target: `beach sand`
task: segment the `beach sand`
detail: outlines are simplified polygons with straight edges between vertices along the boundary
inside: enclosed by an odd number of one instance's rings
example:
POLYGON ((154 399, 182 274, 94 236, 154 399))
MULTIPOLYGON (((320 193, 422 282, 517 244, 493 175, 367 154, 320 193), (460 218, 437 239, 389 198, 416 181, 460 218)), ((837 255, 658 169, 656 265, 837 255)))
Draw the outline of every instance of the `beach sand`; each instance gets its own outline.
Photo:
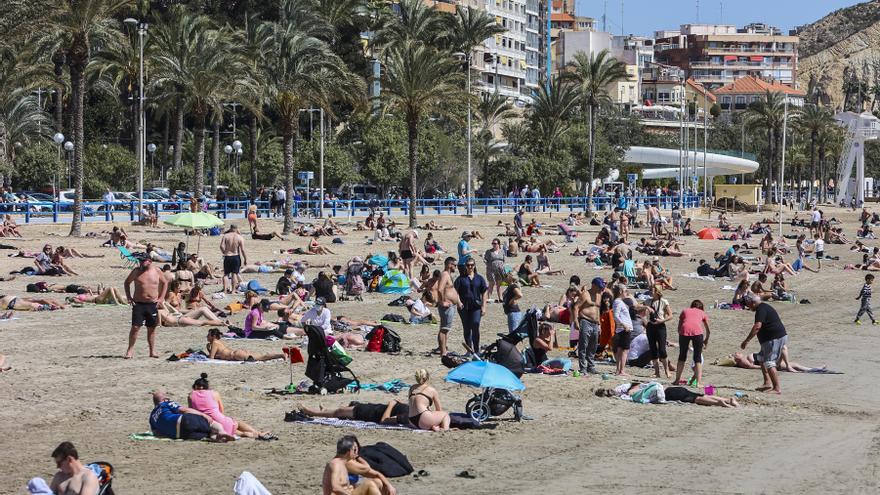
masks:
MULTIPOLYGON (((519 423, 506 413, 495 430, 431 433, 379 430, 354 430, 363 445, 384 440, 407 454, 413 465, 431 476, 393 480, 400 494, 664 493, 877 493, 880 488, 880 397, 877 393, 880 327, 852 325, 864 271, 843 271, 843 264, 862 260, 846 246, 830 245, 825 252, 841 259, 824 263, 820 274, 805 273, 787 278, 798 299, 810 299, 811 305, 774 302, 789 332, 792 360, 811 366, 827 365, 844 375, 781 374, 783 396, 769 396, 753 390, 762 383, 760 372, 711 365, 714 360, 736 352, 754 320, 751 312, 707 309, 713 334, 705 355, 704 384, 713 384, 720 395, 746 394, 737 410, 681 404, 643 405, 593 396, 594 389, 622 383, 616 378, 528 375, 523 378, 525 413, 535 419, 519 423), (477 476, 473 480, 454 476, 464 469, 477 476)), ((286 364, 215 365, 169 362, 165 358, 190 348, 204 348, 206 328, 159 328, 158 359, 148 359, 144 329, 133 360, 123 360, 130 318, 128 306, 89 306, 54 312, 16 314, 16 320, 0 322, 0 349, 15 369, 0 376, 0 451, 6 462, 0 474, 1 493, 21 493, 29 477, 51 478, 55 468, 50 454, 60 441, 72 440, 84 461, 105 460, 116 466, 115 491, 124 494, 232 493, 234 479, 248 469, 274 494, 319 494, 323 464, 334 455, 336 439, 352 430, 283 422, 284 413, 300 406, 335 408, 351 401, 382 402, 407 397, 380 392, 323 396, 279 396, 263 394, 263 388, 287 386, 289 378, 286 364), (208 372, 211 384, 222 396, 228 414, 279 435, 280 442, 244 441, 229 444, 128 440, 128 434, 149 430, 150 390, 162 387, 181 403, 200 372, 208 372)), ((437 358, 422 355, 436 346, 436 325, 392 325, 403 338, 404 355, 354 352, 352 367, 363 382, 379 383, 398 378, 412 384, 415 369, 427 368, 447 410, 460 411, 475 390, 442 382, 447 371, 437 358)), ((3 240, 34 251, 47 242, 107 257, 67 260, 83 276, 48 278, 48 282, 121 285, 127 273, 115 249, 97 247, 104 239, 48 236, 67 233, 67 226, 24 225, 25 240, 3 240)), ((680 274, 696 271, 688 257, 661 259, 671 270, 678 290, 664 293, 676 313, 698 297, 707 305, 731 300, 733 292, 720 289, 731 282, 687 279, 680 274)), ((584 280, 611 274, 570 255, 571 244, 549 259, 567 274, 543 278, 552 288, 524 288, 526 306, 558 301, 572 273, 584 280)), ((395 297, 370 293, 361 301, 331 304, 332 314, 373 319, 403 309, 386 306, 395 297)), ((396 243, 365 245, 364 232, 351 232, 335 256, 290 258, 342 264, 352 256, 396 250, 396 243)), ((488 248, 498 220, 513 221, 508 215, 472 218, 432 217, 439 223, 480 231, 487 237, 471 244, 482 251, 488 248)), ((249 261, 279 258, 279 248, 306 247, 307 239, 254 241, 246 240, 249 261)), ((148 229, 125 226, 133 240, 150 240, 169 250, 184 237, 179 229, 148 229)), ((501 304, 491 304, 481 329, 484 344, 506 329, 501 304)), ((689 236, 683 248, 705 259, 733 244, 728 241, 701 241, 689 236)), ((20 276, 14 281, 0 283, 1 293, 24 295, 25 284, 45 278, 20 276)), ((283 342, 230 342, 229 346, 262 352, 279 351, 283 342)), ((846 221, 846 235, 854 235, 857 213, 828 207, 825 214, 846 221)), ((217 236, 201 240, 201 253, 212 262, 220 262, 217 236)), ((31 259, 7 258, 2 250, 0 269, 3 273, 33 264, 31 259)), ((461 230, 434 234, 452 252, 461 230)), ((449 347, 461 351, 461 327, 456 320, 449 347)), ((543 222, 558 223, 565 214, 526 214, 543 222)), ((734 214, 732 224, 747 224, 764 216, 734 214)), ((598 229, 581 227, 580 245, 587 245, 598 229)), ((261 231, 281 230, 275 219, 260 219, 261 231)), ((278 274, 253 276, 266 287, 274 287, 278 274)), ((636 378, 649 379, 651 369, 628 369, 636 378)), ((109 230, 107 225, 87 224, 84 231, 109 230)), ((296 365, 294 380, 303 380, 304 365, 296 365)), ((231 317, 240 326, 244 312, 231 317)), ((599 365, 601 372, 611 372, 611 365, 599 365)), ((707 225, 704 214, 695 227, 707 225)), ((669 340, 676 341, 673 323, 669 340)), ((748 352, 759 350, 755 340, 748 352)))

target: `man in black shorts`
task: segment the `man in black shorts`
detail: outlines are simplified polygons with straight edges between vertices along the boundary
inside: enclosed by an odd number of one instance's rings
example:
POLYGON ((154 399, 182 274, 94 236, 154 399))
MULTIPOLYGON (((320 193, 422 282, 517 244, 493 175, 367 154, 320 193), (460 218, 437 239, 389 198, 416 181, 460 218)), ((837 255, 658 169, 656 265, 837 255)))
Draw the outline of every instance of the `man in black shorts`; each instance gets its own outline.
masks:
POLYGON ((224 277, 223 281, 224 289, 227 293, 231 293, 236 292, 241 282, 240 273, 242 264, 247 264, 247 260, 244 248, 244 242, 243 238, 240 234, 236 225, 232 224, 226 232, 221 236, 220 245, 220 249, 223 256, 224 277))
POLYGON ((133 355, 134 348, 140 328, 146 324, 148 333, 149 357, 159 358, 155 348, 155 329, 159 322, 157 307, 157 303, 163 300, 168 286, 167 280, 159 269, 153 266, 150 258, 145 258, 140 261, 140 265, 131 272, 124 282, 124 287, 127 299, 132 306, 131 326, 127 351, 125 355, 125 359, 130 359, 133 355), (135 287, 132 295, 131 285, 135 287))
POLYGON ((314 417, 323 417, 343 419, 349 419, 380 424, 399 425, 409 425, 408 415, 409 409, 407 404, 395 400, 385 404, 352 402, 346 407, 341 407, 333 410, 313 409, 303 407, 298 411, 304 415, 314 417))

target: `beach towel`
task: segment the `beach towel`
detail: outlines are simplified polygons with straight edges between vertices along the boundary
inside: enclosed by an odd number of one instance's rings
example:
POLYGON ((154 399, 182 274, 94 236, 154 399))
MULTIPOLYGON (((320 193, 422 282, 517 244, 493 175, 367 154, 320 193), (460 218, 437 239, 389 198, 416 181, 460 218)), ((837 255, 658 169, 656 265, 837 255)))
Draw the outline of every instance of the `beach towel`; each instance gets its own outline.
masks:
POLYGON ((686 278, 702 280, 707 281, 714 281, 715 279, 714 277, 710 276, 700 276, 698 273, 694 272, 690 272, 692 273, 687 273, 680 275, 686 278))
POLYGON ((235 495, 272 495, 260 482, 253 474, 248 471, 243 471, 234 484, 234 491, 235 495))
POLYGON ((346 428, 372 430, 382 429, 389 430, 402 430, 416 432, 427 432, 427 430, 422 430, 411 428, 406 426, 382 424, 362 421, 333 418, 310 418, 300 415, 296 415, 295 419, 288 419, 288 416, 285 416, 285 421, 304 424, 312 424, 330 426, 341 428, 346 428))
POLYGON ((185 441, 182 439, 174 439, 162 437, 158 437, 154 435, 150 430, 146 432, 136 433, 132 433, 127 437, 131 440, 140 441, 185 441))
MULTIPOLYGON (((360 388, 362 391, 377 390, 396 394, 405 389, 410 388, 410 385, 407 384, 400 379, 395 379, 381 384, 365 383, 360 383, 360 388)), ((355 392, 358 388, 355 383, 351 383, 346 387, 348 392, 355 392)))
POLYGON ((719 290, 731 291, 735 291, 736 289, 736 287, 729 285, 725 285, 719 290))
POLYGON ((54 495, 54 494, 47 483, 43 478, 33 478, 28 482, 27 487, 28 492, 32 495, 54 495))

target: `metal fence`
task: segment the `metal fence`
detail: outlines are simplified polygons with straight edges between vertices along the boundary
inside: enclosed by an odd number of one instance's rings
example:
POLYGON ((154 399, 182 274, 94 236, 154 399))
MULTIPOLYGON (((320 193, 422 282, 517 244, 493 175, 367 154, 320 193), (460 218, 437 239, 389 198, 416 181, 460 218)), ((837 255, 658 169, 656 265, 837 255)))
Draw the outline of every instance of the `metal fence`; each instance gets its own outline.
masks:
MULTIPOLYGON (((549 198, 473 198, 472 207, 474 215, 511 214, 521 208, 530 213, 567 213, 584 211, 587 206, 587 197, 569 197, 549 198)), ((335 217, 365 217, 371 213, 383 212, 389 216, 405 216, 409 214, 409 205, 406 199, 389 200, 324 200, 324 215, 335 217)), ((23 202, 19 203, 0 203, 0 213, 7 213, 21 219, 26 223, 69 223, 72 219, 73 204, 69 202, 23 202)), ((80 218, 85 222, 111 222, 121 220, 135 221, 139 216, 137 201, 116 202, 84 201, 80 218)), ((662 209, 670 209, 679 203, 679 196, 648 196, 626 197, 622 203, 616 197, 593 197, 593 211, 600 211, 622 206, 629 208, 634 204, 640 210, 652 205, 662 209)), ((467 213, 466 199, 417 199, 416 210, 420 216, 435 215, 462 215, 467 213)), ((221 201, 210 201, 204 209, 225 219, 243 218, 252 201, 245 199, 232 199, 221 201)), ((160 217, 190 211, 190 201, 144 201, 145 206, 156 209, 160 217)), ((316 201, 297 201, 290 205, 295 217, 320 217, 320 204, 316 201)), ((283 216, 284 206, 273 208, 268 201, 255 201, 260 217, 283 216)), ((699 207, 702 202, 702 195, 685 195, 682 202, 685 208, 699 207)))

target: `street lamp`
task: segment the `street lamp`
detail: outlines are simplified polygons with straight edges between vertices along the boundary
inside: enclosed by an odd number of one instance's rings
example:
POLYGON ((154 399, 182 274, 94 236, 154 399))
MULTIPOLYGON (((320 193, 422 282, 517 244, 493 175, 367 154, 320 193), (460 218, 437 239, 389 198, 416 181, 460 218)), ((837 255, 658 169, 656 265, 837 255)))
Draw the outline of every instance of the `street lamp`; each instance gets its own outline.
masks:
MULTIPOLYGON (((54 143, 58 146, 58 161, 60 162, 62 158, 61 152, 63 143, 65 139, 65 137, 61 132, 54 134, 53 139, 54 143)), ((56 176, 53 172, 53 197, 57 197, 55 189, 56 185, 56 176)))
POLYGON ((136 27, 139 39, 139 60, 138 89, 139 93, 138 98, 139 111, 138 126, 138 162, 139 170, 138 193, 138 211, 143 212, 143 187, 144 165, 146 153, 145 148, 145 119, 144 96, 144 37, 148 28, 148 23, 132 18, 126 18, 123 22, 127 25, 136 27))
POLYGON ((235 152, 235 173, 238 174, 239 170, 239 161, 238 157, 242 154, 242 143, 238 140, 233 140, 232 147, 235 152))
MULTIPOLYGON (((311 117, 311 112, 319 112, 320 120, 320 141, 319 164, 319 214, 322 219, 324 215, 324 203, 323 199, 324 193, 324 113, 323 108, 310 108, 306 109, 300 109, 300 112, 309 112, 311 117)), ((308 196, 309 193, 307 188, 306 195, 308 196)))
MULTIPOLYGON (((471 53, 466 54, 462 52, 458 52, 453 55, 465 62, 467 73, 466 83, 467 113, 467 131, 466 135, 467 151, 467 174, 466 187, 467 201, 466 212, 468 216, 472 215, 472 129, 471 75, 470 73, 471 53)), ((485 188, 485 184, 482 186, 485 188)))
POLYGON ((147 150, 150 154, 151 162, 151 177, 153 176, 154 170, 154 159, 155 153, 157 149, 157 145, 153 143, 149 143, 147 146, 147 150))
POLYGON ((243 149, 239 148, 239 149, 235 151, 236 155, 235 160, 235 169, 237 175, 239 173, 240 163, 241 158, 243 154, 243 149))
POLYGON ((67 151, 67 167, 68 189, 71 185, 70 173, 71 163, 70 163, 72 158, 71 153, 74 149, 74 144, 70 141, 66 141, 63 146, 65 151, 67 151))

